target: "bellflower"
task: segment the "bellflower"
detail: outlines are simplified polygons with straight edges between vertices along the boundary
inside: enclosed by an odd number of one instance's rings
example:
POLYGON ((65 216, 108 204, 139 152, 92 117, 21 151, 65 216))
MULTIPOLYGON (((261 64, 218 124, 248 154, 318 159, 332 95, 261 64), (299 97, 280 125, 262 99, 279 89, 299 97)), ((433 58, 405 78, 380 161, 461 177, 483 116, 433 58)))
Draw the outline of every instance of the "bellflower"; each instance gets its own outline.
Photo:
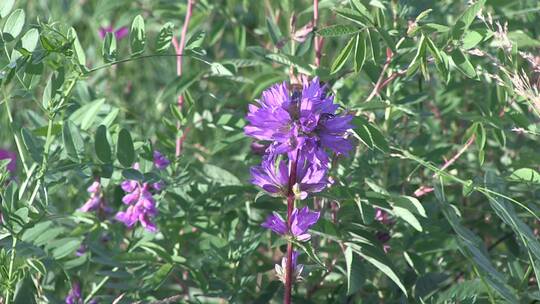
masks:
POLYGON ((122 200, 124 204, 128 205, 127 211, 121 211, 116 214, 116 219, 122 222, 129 228, 132 228, 138 221, 147 230, 151 232, 157 231, 156 225, 152 222, 152 218, 156 216, 158 212, 155 201, 150 191, 153 187, 153 185, 148 183, 143 183, 133 180, 127 180, 121 183, 122 189, 127 193, 122 200))
POLYGON ((78 282, 74 282, 71 287, 71 289, 65 299, 65 303, 68 304, 81 304, 84 302, 83 301, 80 284, 78 282))
POLYGON ((111 210, 107 205, 106 207, 105 201, 101 192, 101 185, 99 181, 95 181, 87 188, 87 192, 90 193, 90 198, 86 201, 84 205, 77 210, 84 212, 88 212, 97 210, 101 210, 107 213, 111 212, 111 210))
MULTIPOLYGON (((311 212, 307 206, 300 209, 294 208, 291 217, 291 224, 290 235, 291 235, 298 240, 304 242, 309 240, 311 236, 308 232, 309 228, 315 224, 318 220, 320 216, 319 212, 312 211, 311 212)), ((286 221, 277 213, 275 212, 266 219, 266 220, 261 226, 265 228, 269 229, 281 235, 288 234, 286 221)))
POLYGON ((116 39, 120 40, 127 36, 129 33, 129 29, 126 27, 121 27, 116 29, 116 30, 110 25, 105 27, 100 27, 98 32, 101 39, 104 39, 107 33, 113 33, 116 38, 116 39))
POLYGON ((153 153, 153 161, 154 165, 157 169, 162 170, 166 168, 170 163, 170 161, 162 154, 158 151, 156 149, 153 153))
POLYGON ((12 173, 14 173, 16 170, 16 164, 17 156, 16 152, 8 151, 10 150, 0 149, 0 160, 9 159, 10 161, 7 166, 7 170, 12 173))
POLYGON ((351 128, 352 115, 335 115, 339 105, 333 103, 333 95, 327 95, 326 87, 321 85, 317 77, 310 81, 304 80, 301 92, 297 91, 291 92, 288 88, 286 83, 277 84, 264 91, 257 105, 249 105, 249 112, 246 118, 249 123, 244 129, 246 134, 259 140, 272 141, 271 145, 268 149, 270 153, 275 154, 289 153, 290 158, 295 159, 294 151, 301 150, 307 157, 320 166, 328 166, 328 157, 325 148, 339 154, 346 154, 352 149, 352 145, 347 139, 347 130, 351 128))
MULTIPOLYGON (((289 176, 290 168, 295 162, 289 160, 288 166, 285 160, 277 161, 275 155, 271 155, 264 158, 260 166, 251 167, 251 181, 254 185, 258 186, 273 196, 287 196, 289 185, 289 176)), ((297 162, 295 186, 297 185, 298 195, 300 199, 305 199, 309 193, 321 192, 329 183, 326 174, 326 168, 321 167, 310 164, 301 154, 297 162)))
MULTIPOLYGON (((304 265, 302 264, 297 264, 297 259, 299 254, 297 251, 293 250, 292 255, 292 277, 293 277, 295 281, 299 281, 302 279, 301 274, 303 270, 304 265)), ((281 265, 277 264, 275 264, 275 270, 279 279, 284 283, 285 283, 285 279, 286 271, 285 271, 287 263, 287 257, 283 257, 281 263, 281 265)))

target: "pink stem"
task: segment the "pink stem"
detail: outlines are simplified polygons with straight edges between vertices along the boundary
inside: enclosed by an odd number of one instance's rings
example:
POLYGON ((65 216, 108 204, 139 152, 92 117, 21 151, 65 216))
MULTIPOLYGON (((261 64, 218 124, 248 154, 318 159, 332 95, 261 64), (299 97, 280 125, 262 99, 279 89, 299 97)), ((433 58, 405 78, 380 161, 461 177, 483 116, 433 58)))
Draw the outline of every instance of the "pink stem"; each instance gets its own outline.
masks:
MULTIPOLYGON (((287 204, 287 227, 289 232, 291 231, 292 219, 292 213, 294 208, 295 196, 294 190, 293 188, 296 183, 296 179, 298 162, 298 156, 299 152, 297 149, 296 156, 293 160, 289 160, 292 162, 288 183, 287 204)), ((293 277, 293 267, 292 263, 293 249, 293 243, 289 240, 287 244, 287 256, 285 274, 285 281, 284 304, 290 304, 292 296, 292 287, 294 279, 293 277)))
MULTIPOLYGON (((184 50, 188 28, 189 23, 192 15, 195 0, 188 0, 188 4, 183 26, 181 34, 180 42, 179 44, 177 40, 173 35, 172 42, 174 47, 177 55, 177 75, 180 76, 182 75, 182 67, 184 50)), ((179 136, 176 140, 176 149, 175 154, 178 158, 181 152, 183 143, 185 136, 179 136)), ((181 94, 178 97, 178 102, 177 102, 179 110, 181 111, 183 104, 184 100, 181 94)), ((180 130, 181 126, 180 121, 177 124, 177 129, 180 130)))
MULTIPOLYGON (((450 159, 443 164, 440 168, 441 171, 444 170, 454 163, 474 142, 476 138, 475 134, 473 134, 463 147, 450 159)), ((416 190, 415 189, 414 196, 419 197, 433 191, 433 189, 434 188, 423 185, 416 190)), ((438 176, 438 172, 435 172, 432 176, 432 178, 434 178, 438 176)))
MULTIPOLYGON (((321 49, 322 47, 323 39, 324 38, 315 36, 314 38, 315 50, 315 64, 318 68, 320 66, 321 56, 322 58, 322 53, 321 49)), ((314 0, 313 5, 313 26, 316 30, 317 29, 319 16, 318 9, 318 0, 314 0)))

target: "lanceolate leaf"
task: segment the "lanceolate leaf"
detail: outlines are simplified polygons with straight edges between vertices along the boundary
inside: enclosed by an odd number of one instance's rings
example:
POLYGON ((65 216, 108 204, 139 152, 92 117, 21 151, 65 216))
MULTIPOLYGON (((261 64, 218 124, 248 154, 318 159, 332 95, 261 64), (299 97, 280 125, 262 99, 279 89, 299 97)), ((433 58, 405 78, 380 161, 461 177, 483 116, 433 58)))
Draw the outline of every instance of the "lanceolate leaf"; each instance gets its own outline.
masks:
POLYGON ((334 61, 331 68, 331 74, 333 74, 341 70, 345 64, 352 50, 356 39, 353 36, 348 42, 338 55, 334 61))
POLYGON ((317 34, 323 37, 335 37, 357 33, 360 29, 359 27, 349 25, 339 24, 338 25, 334 25, 326 27, 323 28, 317 31, 317 34))

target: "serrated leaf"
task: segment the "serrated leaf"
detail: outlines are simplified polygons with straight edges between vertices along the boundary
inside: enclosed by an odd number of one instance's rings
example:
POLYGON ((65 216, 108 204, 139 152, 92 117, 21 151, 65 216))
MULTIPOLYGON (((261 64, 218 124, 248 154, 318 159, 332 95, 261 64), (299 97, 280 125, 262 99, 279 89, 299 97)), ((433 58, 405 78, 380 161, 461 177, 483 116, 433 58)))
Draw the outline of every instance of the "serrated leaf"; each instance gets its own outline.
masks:
POLYGON ((133 163, 135 159, 135 153, 132 139, 130 133, 125 129, 121 129, 118 135, 117 148, 117 158, 120 163, 125 167, 130 167, 133 163))
POLYGON ((143 53, 145 47, 146 41, 145 27, 144 20, 141 15, 137 15, 134 19, 132 23, 130 32, 129 36, 130 42, 131 52, 133 56, 139 55, 143 53))

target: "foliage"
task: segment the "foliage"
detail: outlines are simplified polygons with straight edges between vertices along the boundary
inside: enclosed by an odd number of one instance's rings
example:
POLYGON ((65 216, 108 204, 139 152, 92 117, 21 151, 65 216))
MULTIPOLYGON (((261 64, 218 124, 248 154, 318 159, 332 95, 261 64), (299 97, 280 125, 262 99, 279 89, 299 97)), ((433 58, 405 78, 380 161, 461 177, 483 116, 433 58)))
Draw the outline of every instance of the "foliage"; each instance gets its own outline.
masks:
POLYGON ((349 156, 333 155, 332 187, 309 198, 308 204, 321 212, 321 220, 311 229, 312 243, 298 243, 304 280, 294 286, 294 303, 530 303, 540 300, 539 186, 540 182, 538 144, 540 113, 539 4, 533 0, 481 0, 473 1, 321 0, 318 4, 318 23, 312 24, 314 6, 310 1, 195 1, 183 53, 183 73, 176 75, 177 51, 171 38, 179 37, 188 8, 185 1, 27 1, 0 0, 0 148, 17 152, 17 170, 10 173, 7 161, 0 161, 0 303, 62 303, 75 284, 80 284, 84 302, 114 303, 151 302, 156 300, 185 301, 192 303, 280 303, 284 291, 273 270, 286 250, 286 242, 260 227, 268 213, 287 210, 281 199, 266 195, 249 183, 249 167, 260 163, 260 156, 244 133, 246 109, 268 86, 300 74, 322 79, 345 111, 355 116, 350 138, 357 144, 349 156), (162 181, 166 188, 151 193, 157 203, 156 234, 137 224, 130 230, 113 216, 128 207, 122 203, 124 179, 150 184, 162 181), (87 213, 78 209, 93 195, 101 195, 106 208, 87 213), (154 150, 160 150, 172 163, 163 171, 153 166, 154 150), (100 182, 100 194, 85 191, 95 180, 100 182), (320 67, 314 64, 318 46, 323 48, 320 67), (184 142, 176 158, 177 138, 184 142), (178 95, 183 97, 183 106, 177 107, 178 95))

